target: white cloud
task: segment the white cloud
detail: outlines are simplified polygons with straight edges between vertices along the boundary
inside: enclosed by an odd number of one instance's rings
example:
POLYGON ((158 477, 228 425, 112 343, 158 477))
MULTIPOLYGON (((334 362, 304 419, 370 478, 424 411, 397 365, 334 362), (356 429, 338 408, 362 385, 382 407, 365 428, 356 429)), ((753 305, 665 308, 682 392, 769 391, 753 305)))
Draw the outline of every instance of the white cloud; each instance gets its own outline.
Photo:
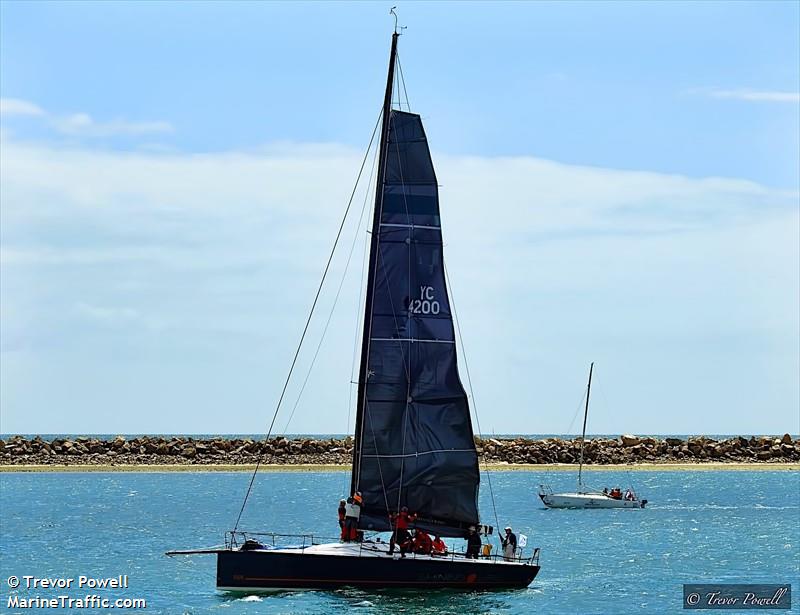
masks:
POLYGON ((108 324, 124 324, 140 318, 139 314, 135 309, 124 307, 109 307, 99 306, 78 302, 74 307, 76 312, 80 315, 92 320, 108 324))
POLYGON ((172 125, 165 121, 133 122, 118 119, 106 122, 98 122, 86 113, 79 113, 65 117, 53 118, 51 122, 57 131, 63 134, 69 135, 102 138, 116 136, 132 136, 157 133, 169 133, 174 131, 172 125))
POLYGON ((711 89, 706 91, 710 97, 725 99, 730 99, 754 102, 800 103, 800 93, 796 92, 780 91, 762 91, 747 89, 734 89, 730 90, 720 89, 711 89))
POLYGON ((18 248, 0 247, 0 262, 7 265, 78 266, 84 266, 99 263, 107 263, 139 261, 145 261, 158 262, 161 256, 157 248, 139 247, 116 247, 112 249, 73 247, 66 250, 52 247, 41 246, 18 248))
POLYGON ((31 102, 19 99, 3 98, 0 102, 0 114, 8 116, 28 116, 41 117, 58 133, 71 136, 93 138, 104 138, 116 136, 135 136, 149 134, 160 134, 174 132, 174 128, 170 123, 163 121, 150 121, 138 122, 121 119, 116 119, 108 121, 97 121, 86 113, 77 113, 65 116, 56 115, 48 112, 31 102))
POLYGON ((13 115, 34 116, 41 116, 46 114, 41 108, 34 104, 25 100, 9 98, 0 98, 0 114, 9 116, 13 115))
MULTIPOLYGON (((564 407, 571 412, 584 378, 583 362, 597 360, 616 409, 594 423, 598 431, 778 431, 797 411, 798 280, 797 195, 735 178, 702 178, 567 165, 530 157, 486 158, 434 154, 441 193, 447 259, 479 401, 492 410, 485 428, 559 432, 565 428, 564 407), (711 425, 705 407, 725 408, 726 424, 711 425), (731 381, 757 384, 730 388, 731 381)), ((256 151, 197 154, 103 151, 86 147, 56 147, 5 139, 2 146, 2 329, 8 344, 3 373, 13 386, 2 387, 5 407, 32 408, 48 374, 54 383, 42 405, 69 398, 80 413, 104 400, 125 399, 119 414, 137 418, 128 431, 253 431, 260 427, 264 404, 278 391, 359 165, 362 153, 340 146, 272 145, 256 151), (224 423, 215 423, 219 408, 237 408, 224 423), (28 364, 30 372, 14 381, 13 375, 28 364), (67 361, 52 348, 66 348, 67 361), (146 392, 159 390, 158 404, 146 392), (192 408, 188 416, 172 408, 192 408)), ((315 372, 293 425, 298 431, 344 431, 361 266, 353 265, 315 372)), ((364 186, 353 205, 355 217, 373 193, 364 186)), ((342 252, 331 272, 330 291, 342 277, 342 252)), ((357 235, 352 222, 343 234, 344 253, 357 235)), ((319 308, 324 321, 332 298, 326 290, 319 308)))

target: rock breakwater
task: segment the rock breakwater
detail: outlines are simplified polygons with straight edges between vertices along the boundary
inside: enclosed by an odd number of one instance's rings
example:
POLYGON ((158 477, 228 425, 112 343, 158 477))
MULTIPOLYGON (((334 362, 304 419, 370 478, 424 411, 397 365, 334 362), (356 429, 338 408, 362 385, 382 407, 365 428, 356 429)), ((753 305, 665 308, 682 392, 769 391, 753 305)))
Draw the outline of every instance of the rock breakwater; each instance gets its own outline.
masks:
MULTIPOLYGON (((19 465, 244 465, 256 463, 260 459, 264 465, 347 465, 351 463, 353 442, 351 437, 340 439, 295 439, 277 438, 260 441, 249 439, 170 437, 144 436, 127 439, 121 435, 111 439, 99 439, 90 437, 58 438, 52 440, 14 436, 0 442, 0 466, 19 465)), ((625 435, 612 439, 587 439, 584 450, 584 462, 589 465, 640 463, 694 463, 715 462, 790 463, 800 461, 800 441, 786 434, 782 437, 768 436, 738 437, 717 440, 702 436, 685 439, 644 437, 625 435)), ((580 439, 551 438, 536 440, 522 438, 508 439, 476 439, 476 447, 483 461, 492 464, 574 464, 579 460, 580 439)))

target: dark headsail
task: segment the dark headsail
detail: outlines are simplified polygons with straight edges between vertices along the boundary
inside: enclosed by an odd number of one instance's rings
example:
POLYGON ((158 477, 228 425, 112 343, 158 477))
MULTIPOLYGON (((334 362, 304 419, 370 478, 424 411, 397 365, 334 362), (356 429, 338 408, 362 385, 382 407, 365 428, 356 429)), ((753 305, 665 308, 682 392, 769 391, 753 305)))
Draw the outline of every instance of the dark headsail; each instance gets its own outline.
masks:
POLYGON ((404 506, 420 515, 417 524, 445 536, 464 536, 468 527, 478 523, 477 501, 479 473, 467 398, 457 371, 455 335, 444 275, 437 182, 423 126, 419 115, 389 109, 397 34, 393 40, 385 108, 369 269, 356 427, 352 487, 364 496, 360 527, 372 530, 389 530, 388 514, 404 506))

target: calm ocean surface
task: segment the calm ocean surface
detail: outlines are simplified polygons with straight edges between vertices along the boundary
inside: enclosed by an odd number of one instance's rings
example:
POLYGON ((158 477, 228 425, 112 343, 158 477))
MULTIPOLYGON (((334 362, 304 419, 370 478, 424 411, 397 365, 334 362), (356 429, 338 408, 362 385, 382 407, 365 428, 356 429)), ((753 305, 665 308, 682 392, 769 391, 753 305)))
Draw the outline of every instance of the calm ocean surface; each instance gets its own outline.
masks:
MULTIPOLYGON (((527 534, 529 546, 541 546, 542 571, 528 590, 476 593, 397 591, 292 592, 268 596, 231 597, 215 592, 213 557, 169 558, 162 554, 168 549, 210 546, 221 543, 224 530, 232 526, 250 475, 243 473, 112 473, 0 474, 1 545, 0 612, 32 612, 7 609, 9 575, 48 577, 91 577, 130 576, 128 590, 16 590, 21 597, 68 595, 77 598, 91 592, 107 597, 146 598, 148 606, 144 613, 215 613, 226 615, 245 613, 337 613, 352 610, 362 613, 509 613, 681 613, 682 582, 793 582, 793 613, 800 613, 800 473, 791 471, 685 471, 589 472, 589 481, 597 486, 632 483, 652 505, 642 511, 588 511, 544 510, 534 495, 539 481, 558 489, 573 489, 575 477, 570 472, 492 472, 491 478, 501 526, 511 524, 517 532, 527 534)), ((242 526, 246 529, 333 535, 337 532, 336 506, 349 477, 345 472, 333 473, 264 473, 259 475, 242 526)), ((487 482, 483 477, 481 502, 485 522, 495 525, 487 482)))

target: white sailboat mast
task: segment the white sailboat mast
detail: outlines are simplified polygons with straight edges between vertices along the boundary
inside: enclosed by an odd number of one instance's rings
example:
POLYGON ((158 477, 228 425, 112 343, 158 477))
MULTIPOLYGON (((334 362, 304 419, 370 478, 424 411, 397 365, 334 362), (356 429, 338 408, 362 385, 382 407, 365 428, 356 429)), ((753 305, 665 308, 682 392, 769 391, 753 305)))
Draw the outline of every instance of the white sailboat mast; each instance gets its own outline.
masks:
POLYGON ((582 488, 582 468, 584 460, 584 450, 586 429, 588 413, 593 367, 593 361, 590 365, 590 372, 588 381, 584 416, 582 433, 580 447, 578 481, 578 492, 581 492, 582 488))

